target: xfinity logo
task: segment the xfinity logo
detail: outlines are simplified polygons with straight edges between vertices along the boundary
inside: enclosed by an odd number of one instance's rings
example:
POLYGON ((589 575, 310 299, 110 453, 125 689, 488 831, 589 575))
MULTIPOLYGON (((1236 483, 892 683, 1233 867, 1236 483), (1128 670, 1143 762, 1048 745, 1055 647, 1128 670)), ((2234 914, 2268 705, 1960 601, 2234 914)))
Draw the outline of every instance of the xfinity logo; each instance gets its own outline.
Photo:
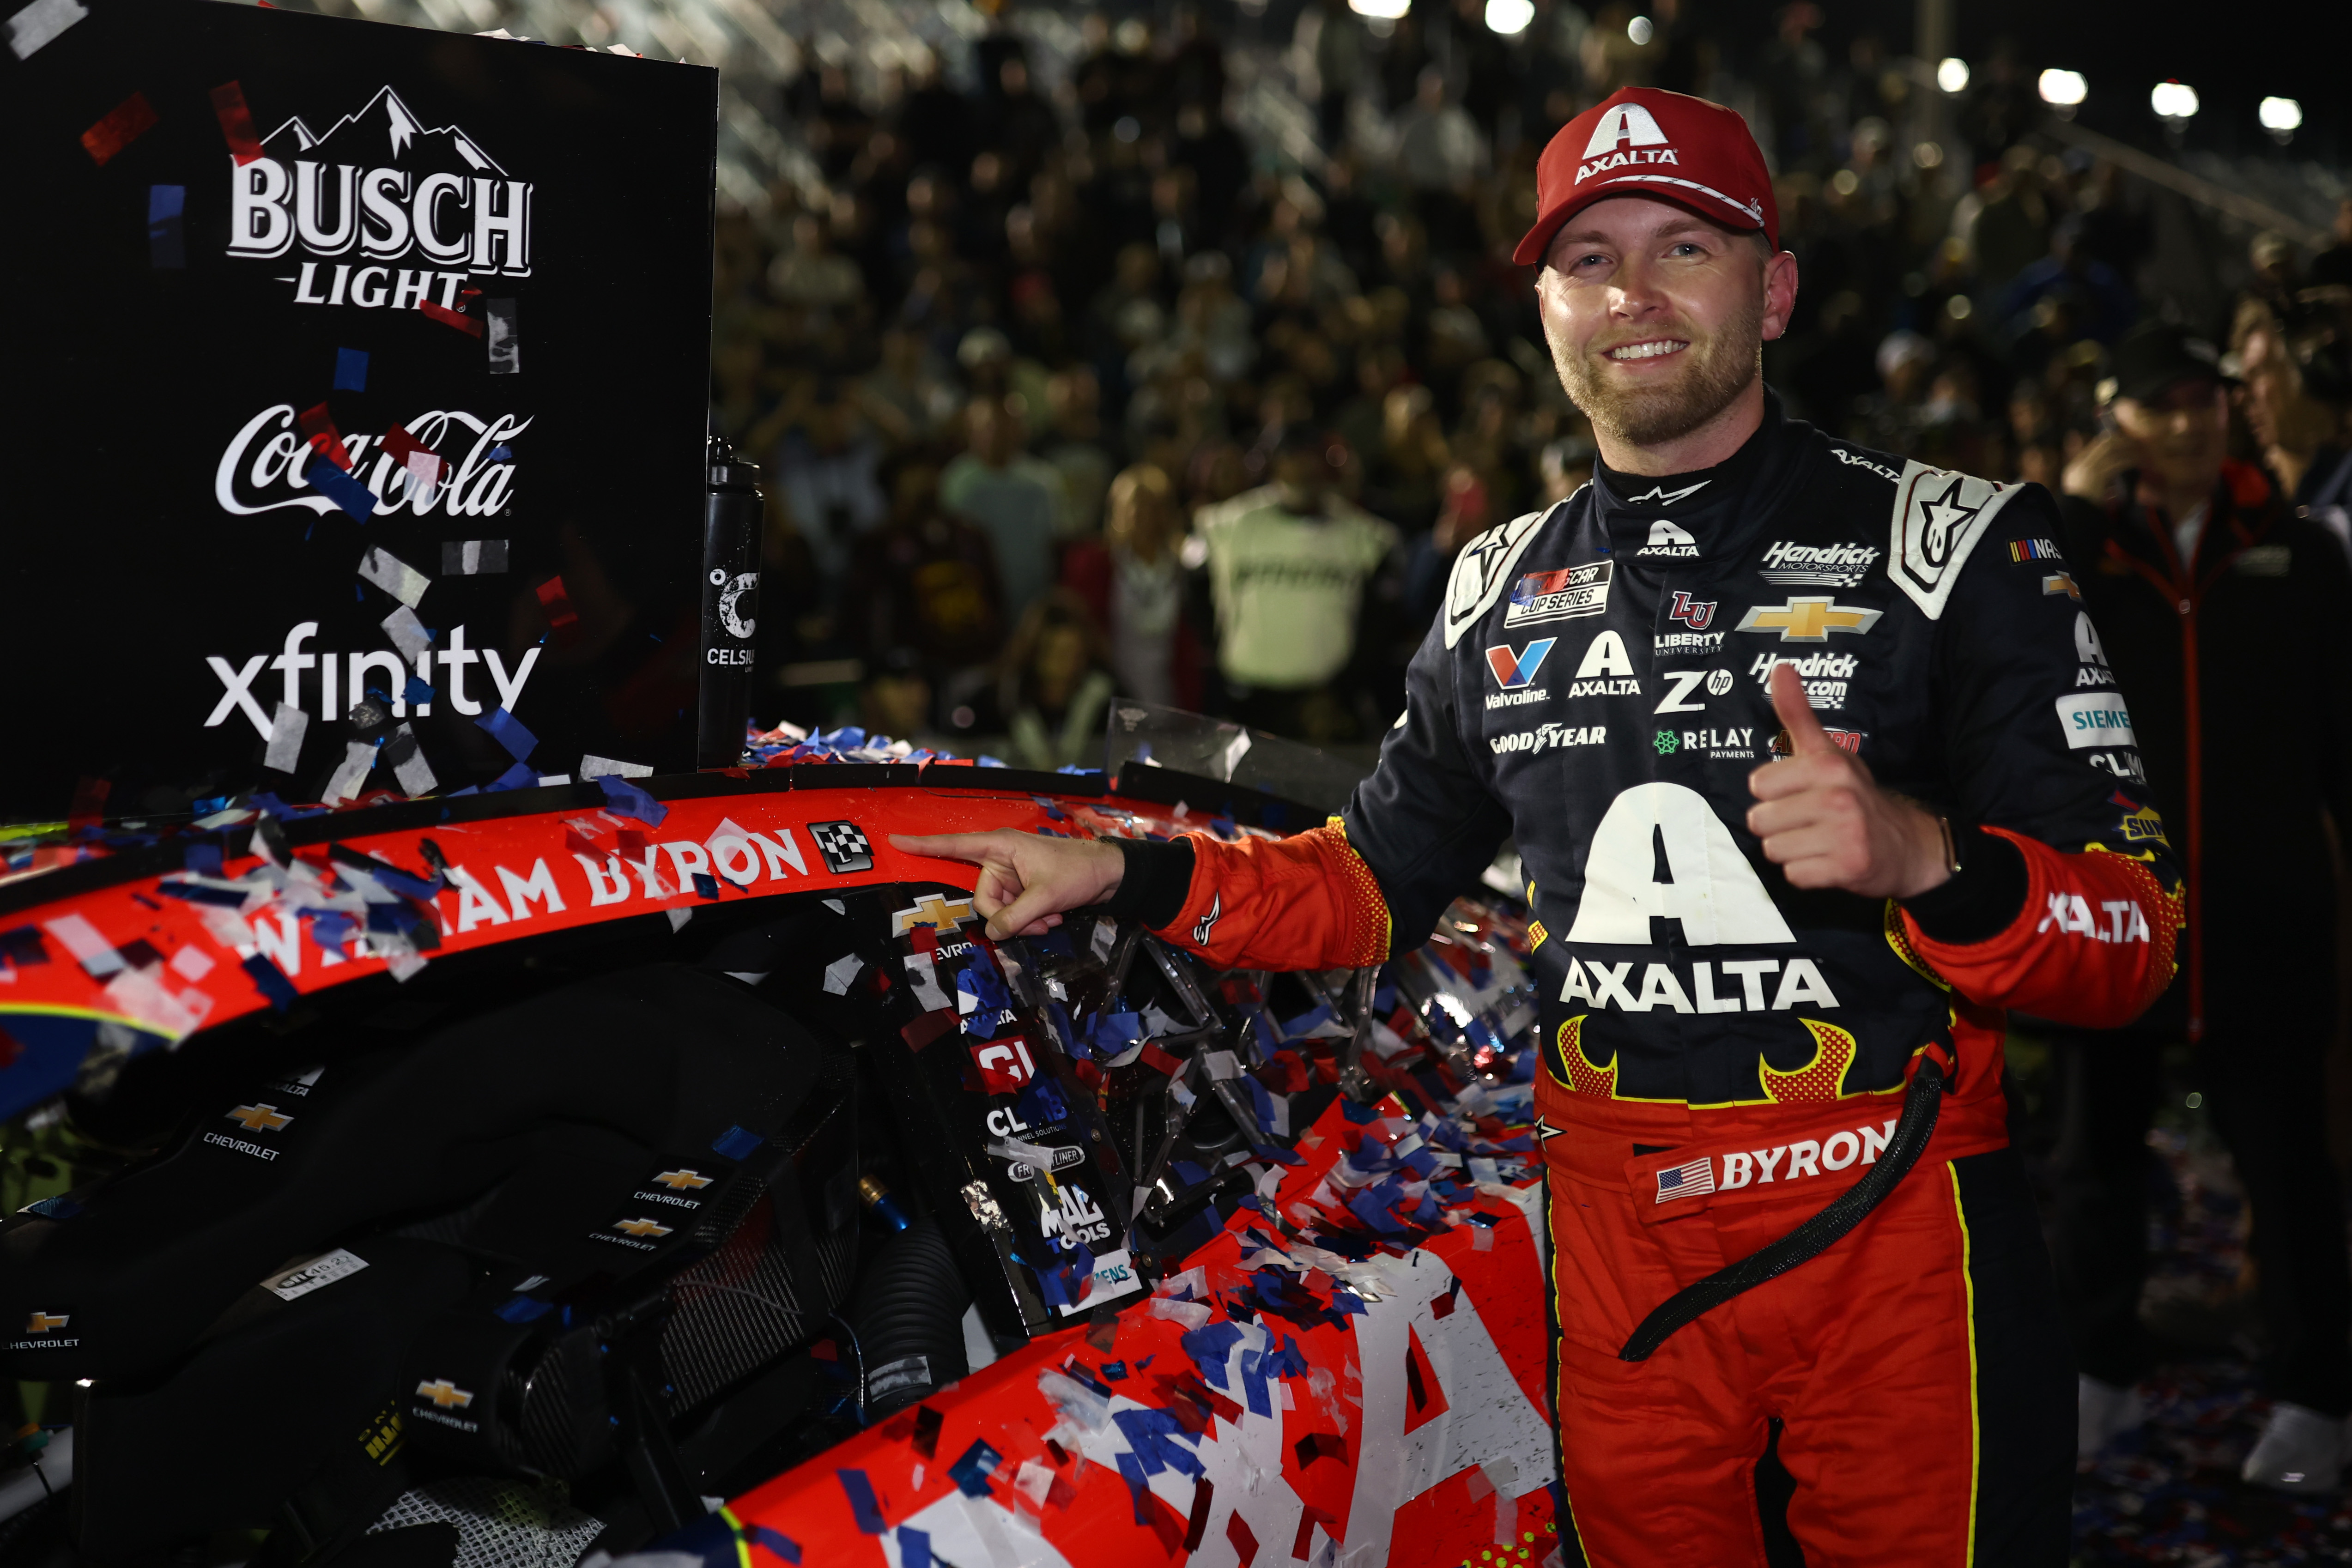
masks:
MULTIPOLYGON (((405 695, 411 668, 397 653, 383 649, 312 653, 306 646, 319 632, 318 621, 303 621, 288 632, 278 654, 253 653, 236 664, 232 656, 208 655, 205 661, 225 689, 204 726, 215 728, 240 710, 266 740, 272 734, 272 715, 255 688, 267 668, 280 674, 277 700, 296 710, 313 706, 321 718, 334 721, 366 698, 369 685, 375 683, 388 695, 391 716, 401 719, 410 715, 405 695)), ((541 648, 528 647, 511 670, 497 648, 467 648, 467 629, 462 625, 448 628, 446 647, 419 650, 413 672, 459 714, 472 717, 495 706, 514 713, 541 648), (494 702, 478 683, 470 695, 466 688, 468 678, 479 682, 485 673, 497 695, 494 702)), ((430 714, 430 702, 415 705, 419 716, 430 714)))
MULTIPOLYGON (((515 468, 508 443, 530 428, 532 417, 500 414, 488 420, 462 410, 429 410, 401 426, 417 447, 441 458, 438 480, 429 485, 418 481, 415 471, 386 447, 387 436, 355 433, 341 437, 352 476, 378 498, 371 516, 391 516, 405 507, 420 517, 438 511, 453 517, 494 516, 509 505, 515 468)), ((338 504, 311 486, 304 473, 318 452, 296 429, 294 405, 278 402, 253 416, 230 438, 215 468, 215 498, 223 512, 247 517, 292 507, 323 515, 338 510, 338 504)))
MULTIPOLYGON (((387 85, 363 106, 317 134, 299 117, 290 118, 261 141, 267 156, 233 167, 228 255, 262 259, 299 253, 325 262, 350 256, 383 263, 415 255, 429 270, 415 273, 419 299, 434 268, 530 277, 531 183, 506 178, 504 170, 457 126, 428 128, 387 85)), ((307 296, 316 275, 307 263, 301 282, 307 296)), ((332 287, 341 299, 346 269, 339 268, 332 287)))

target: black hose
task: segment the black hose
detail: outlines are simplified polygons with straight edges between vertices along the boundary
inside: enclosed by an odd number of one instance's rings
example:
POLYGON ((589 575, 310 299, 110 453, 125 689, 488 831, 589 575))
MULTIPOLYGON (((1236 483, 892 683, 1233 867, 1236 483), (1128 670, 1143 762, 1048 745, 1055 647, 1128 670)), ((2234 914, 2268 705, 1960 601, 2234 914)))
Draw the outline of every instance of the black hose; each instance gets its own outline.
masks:
POLYGON ((1621 1361, 1643 1362, 1674 1333, 1741 1293, 1812 1259, 1849 1233, 1894 1189, 1917 1161, 1932 1135, 1937 1120, 1945 1077, 1933 1056, 1924 1056, 1909 1087, 1896 1129, 1876 1163, 1856 1184, 1782 1238, 1674 1294, 1646 1317, 1619 1353, 1621 1361))
POLYGON ((935 1221, 926 1217, 878 1241, 869 1237, 862 1245, 867 1256, 846 1313, 862 1349, 864 1410, 869 1422, 912 1404, 967 1375, 962 1322, 972 1299, 947 1241, 935 1221))

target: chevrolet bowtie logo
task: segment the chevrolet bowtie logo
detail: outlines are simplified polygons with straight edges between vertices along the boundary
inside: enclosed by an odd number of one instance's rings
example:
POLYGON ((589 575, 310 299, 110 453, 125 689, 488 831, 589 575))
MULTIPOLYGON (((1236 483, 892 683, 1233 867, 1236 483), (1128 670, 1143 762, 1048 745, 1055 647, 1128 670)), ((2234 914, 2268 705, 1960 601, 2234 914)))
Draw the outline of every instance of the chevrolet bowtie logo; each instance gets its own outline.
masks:
POLYGON ((1842 607, 1830 597, 1793 597, 1781 607, 1757 606, 1749 609, 1736 629, 1741 632, 1780 631, 1782 642, 1825 643, 1832 632, 1866 633, 1884 612, 1877 610, 1842 607))
POLYGON ((69 1314, 51 1314, 37 1310, 29 1314, 25 1332, 33 1334, 44 1333, 65 1327, 69 1320, 69 1314))
POLYGON ((635 1218, 616 1221, 614 1228, 632 1236, 643 1238, 666 1236, 671 1232, 672 1228, 646 1218, 635 1218))
POLYGON ((270 1103, 240 1105, 226 1114, 227 1119, 236 1120, 248 1131, 278 1131, 287 1126, 293 1118, 289 1114, 280 1113, 270 1103))
POLYGON ((951 900, 935 894, 920 897, 912 908, 893 913, 893 936, 904 935, 919 925, 953 931, 964 921, 973 917, 973 906, 969 899, 951 900))
POLYGON ((691 1169, 683 1168, 660 1173, 654 1177, 654 1181, 677 1191, 698 1188, 709 1186, 713 1179, 691 1169))
POLYGON ((416 1397, 429 1400, 441 1409, 462 1408, 469 1406, 474 1396, 472 1392, 457 1388, 446 1377, 420 1383, 415 1391, 416 1397))
POLYGON ((2042 577, 2042 588, 2044 596, 2063 593, 2079 602, 2081 597, 2081 591, 2069 572, 2062 570, 2053 575, 2042 577))

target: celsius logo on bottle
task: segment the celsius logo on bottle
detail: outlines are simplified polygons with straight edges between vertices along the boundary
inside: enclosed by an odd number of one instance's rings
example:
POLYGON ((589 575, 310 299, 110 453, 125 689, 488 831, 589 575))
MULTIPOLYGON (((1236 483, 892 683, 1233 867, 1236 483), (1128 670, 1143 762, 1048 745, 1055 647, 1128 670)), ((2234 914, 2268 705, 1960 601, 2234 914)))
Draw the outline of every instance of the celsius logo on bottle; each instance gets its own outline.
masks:
POLYGON ((298 302, 415 308, 433 290, 445 308, 456 308, 458 289, 469 273, 530 277, 531 183, 513 179, 467 134, 454 125, 430 129, 387 85, 358 110, 334 120, 322 135, 294 116, 260 140, 265 155, 233 168, 228 255, 260 259, 304 256, 301 272, 280 279, 296 285, 298 302), (399 268, 374 265, 413 258, 422 266, 399 268))
MULTIPOLYGON (((530 428, 532 417, 501 414, 488 420, 461 410, 429 410, 395 428, 407 435, 355 434, 341 436, 351 475, 378 498, 372 516, 387 516, 406 507, 421 517, 438 510, 450 517, 493 517, 510 503, 515 468, 509 442, 530 428), (437 476, 430 486, 418 483, 408 455, 417 450, 441 457, 437 476)), ((310 484, 304 473, 318 452, 297 429, 294 405, 279 402, 253 416, 231 437, 215 468, 215 501, 227 514, 249 516, 288 507, 306 508, 324 516, 339 505, 310 484)))

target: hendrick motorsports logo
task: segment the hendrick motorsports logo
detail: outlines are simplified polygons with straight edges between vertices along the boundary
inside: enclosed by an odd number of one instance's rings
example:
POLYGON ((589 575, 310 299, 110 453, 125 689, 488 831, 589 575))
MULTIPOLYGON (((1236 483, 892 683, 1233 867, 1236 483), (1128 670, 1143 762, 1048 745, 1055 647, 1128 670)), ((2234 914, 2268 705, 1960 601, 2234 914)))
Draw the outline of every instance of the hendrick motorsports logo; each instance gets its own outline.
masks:
POLYGON ((264 155, 233 166, 228 255, 265 260, 296 254, 306 257, 298 275, 286 276, 299 303, 416 308, 430 297, 445 310, 457 308, 459 288, 470 273, 530 277, 531 183, 513 179, 467 133, 454 125, 430 128, 387 85, 357 110, 336 119, 321 135, 297 115, 260 140, 264 155), (371 265, 413 259, 421 267, 371 265))

